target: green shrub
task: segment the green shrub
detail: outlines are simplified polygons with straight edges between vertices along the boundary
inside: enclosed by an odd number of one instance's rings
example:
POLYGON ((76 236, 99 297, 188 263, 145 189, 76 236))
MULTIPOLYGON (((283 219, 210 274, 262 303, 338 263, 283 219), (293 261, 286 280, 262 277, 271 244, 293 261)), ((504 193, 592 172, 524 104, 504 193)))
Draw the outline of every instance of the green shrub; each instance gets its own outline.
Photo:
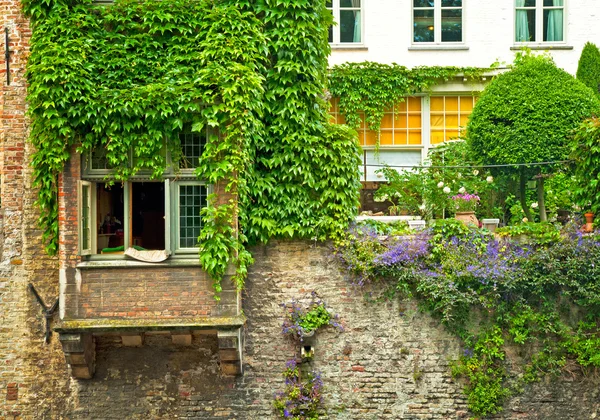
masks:
POLYGON ((596 95, 600 96, 600 51, 594 43, 587 42, 582 51, 578 64, 576 75, 577 79, 593 90, 596 95))

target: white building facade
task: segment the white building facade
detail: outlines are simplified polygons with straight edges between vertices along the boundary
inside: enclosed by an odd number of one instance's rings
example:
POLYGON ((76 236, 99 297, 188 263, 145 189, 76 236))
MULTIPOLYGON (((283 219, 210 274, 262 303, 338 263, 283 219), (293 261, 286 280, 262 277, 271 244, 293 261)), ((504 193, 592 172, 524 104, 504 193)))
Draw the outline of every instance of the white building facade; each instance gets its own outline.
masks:
MULTIPOLYGON (((496 62, 501 68, 513 62, 515 54, 524 47, 551 54, 557 66, 574 75, 581 52, 586 42, 600 43, 600 0, 499 0, 495 1, 473 0, 328 0, 327 4, 337 23, 330 31, 330 43, 332 50, 329 61, 330 66, 347 62, 371 61, 388 64, 395 63, 406 67, 429 66, 488 67, 496 62)), ((359 130, 360 141, 364 151, 364 161, 368 164, 413 165, 423 161, 429 149, 439 143, 459 137, 483 85, 458 79, 453 82, 436 86, 429 92, 406 100, 404 104, 389 112, 382 123, 379 154, 374 153, 376 134, 364 129, 359 130)), ((365 166, 364 181, 381 181, 374 173, 375 167, 365 166)), ((337 117, 335 103, 331 113, 337 117)))

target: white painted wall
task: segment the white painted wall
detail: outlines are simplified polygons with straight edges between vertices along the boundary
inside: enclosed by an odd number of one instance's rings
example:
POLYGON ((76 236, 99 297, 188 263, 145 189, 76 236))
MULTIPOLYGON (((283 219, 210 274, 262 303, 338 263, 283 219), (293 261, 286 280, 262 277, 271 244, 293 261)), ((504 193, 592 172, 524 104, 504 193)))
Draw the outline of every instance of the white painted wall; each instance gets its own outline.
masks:
MULTIPOLYGON (((515 47, 514 38, 514 0, 463 0, 463 32, 464 46, 469 50, 410 50, 412 43, 412 0, 362 0, 364 4, 364 43, 362 48, 343 48, 332 46, 330 65, 346 62, 374 61, 382 63, 396 63, 409 67, 424 65, 467 66, 486 67, 497 61, 508 63, 513 62, 515 51, 510 48, 515 47)), ((572 49, 550 51, 557 65, 575 75, 579 58, 585 42, 590 41, 600 46, 600 0, 565 0, 566 21, 565 42, 557 45, 572 49)))

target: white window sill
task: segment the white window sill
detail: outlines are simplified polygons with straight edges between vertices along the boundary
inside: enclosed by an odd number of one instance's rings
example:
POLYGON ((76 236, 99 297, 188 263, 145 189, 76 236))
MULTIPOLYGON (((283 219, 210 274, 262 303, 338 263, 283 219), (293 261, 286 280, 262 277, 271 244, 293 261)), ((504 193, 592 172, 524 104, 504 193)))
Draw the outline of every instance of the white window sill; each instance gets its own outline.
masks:
POLYGON ((509 48, 512 50, 520 50, 524 48, 527 48, 531 50, 572 50, 575 48, 571 45, 561 44, 529 44, 525 43, 523 44, 516 44, 509 48))
POLYGON ((432 51, 430 50, 439 51, 466 51, 470 48, 466 45, 458 45, 432 44, 422 45, 414 44, 407 49, 410 51, 432 51))
POLYGON ((338 44, 330 44, 331 50, 344 50, 363 51, 368 51, 368 47, 364 44, 360 43, 340 43, 338 44))

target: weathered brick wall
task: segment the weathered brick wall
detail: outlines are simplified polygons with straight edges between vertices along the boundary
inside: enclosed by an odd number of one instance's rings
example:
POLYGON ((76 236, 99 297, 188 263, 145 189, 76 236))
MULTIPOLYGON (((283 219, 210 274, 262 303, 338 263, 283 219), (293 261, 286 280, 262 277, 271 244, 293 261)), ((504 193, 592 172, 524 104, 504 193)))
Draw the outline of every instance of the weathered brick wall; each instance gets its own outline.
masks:
POLYGON ((225 282, 220 302, 215 301, 212 282, 200 267, 172 267, 167 265, 156 267, 146 265, 145 267, 131 268, 81 268, 81 282, 74 282, 67 285, 65 294, 66 306, 65 319, 92 318, 144 318, 161 319, 210 316, 237 316, 237 294, 231 282, 225 282))
MULTIPOLYGON (((245 337, 244 376, 236 378, 220 377, 215 331, 195 332, 190 347, 173 346, 168 335, 157 333, 146 336, 144 345, 139 348, 123 347, 118 336, 97 337, 97 371, 93 380, 73 380, 68 377, 61 354, 51 349, 47 353, 36 351, 15 355, 23 366, 26 379, 11 382, 20 384, 16 403, 6 399, 16 391, 6 385, 0 406, 0 418, 7 417, 8 407, 18 407, 24 418, 117 419, 165 419, 182 418, 275 419, 271 404, 273 393, 283 387, 282 371, 286 361, 299 355, 299 349, 281 333, 283 310, 279 304, 298 298, 307 298, 315 290, 341 318, 345 331, 325 330, 317 334, 314 361, 305 368, 320 371, 325 383, 326 419, 449 419, 469 417, 461 385, 452 380, 448 364, 461 353, 460 343, 440 326, 439 322, 418 311, 414 302, 371 302, 362 295, 369 290, 355 290, 332 258, 329 247, 308 242, 273 242, 270 246, 254 248, 256 264, 252 267, 244 298, 244 311, 248 319, 245 337), (45 379, 33 385, 33 376, 45 379), (47 393, 50 383, 56 394, 47 393)), ((587 419, 600 415, 600 395, 597 380, 567 375, 531 386, 508 403, 505 412, 496 418, 563 419, 587 419)), ((29 328, 28 346, 40 349, 41 329, 29 328)))

